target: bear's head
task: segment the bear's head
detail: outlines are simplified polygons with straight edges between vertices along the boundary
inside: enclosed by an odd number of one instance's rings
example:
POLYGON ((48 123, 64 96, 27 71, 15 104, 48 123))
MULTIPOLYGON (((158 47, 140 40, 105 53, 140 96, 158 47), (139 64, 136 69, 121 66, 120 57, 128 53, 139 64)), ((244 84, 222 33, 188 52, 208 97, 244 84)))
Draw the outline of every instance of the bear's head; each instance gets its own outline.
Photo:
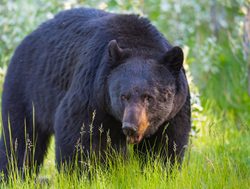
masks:
POLYGON ((175 116, 184 104, 188 93, 188 87, 185 75, 182 67, 183 65, 183 53, 180 47, 174 47, 161 55, 159 58, 153 59, 133 55, 130 49, 121 49, 115 40, 113 40, 108 44, 110 61, 109 62, 112 68, 107 80, 107 84, 109 107, 109 113, 122 123, 122 129, 127 138, 130 143, 139 143, 143 137, 147 137, 155 133, 159 127, 175 116))

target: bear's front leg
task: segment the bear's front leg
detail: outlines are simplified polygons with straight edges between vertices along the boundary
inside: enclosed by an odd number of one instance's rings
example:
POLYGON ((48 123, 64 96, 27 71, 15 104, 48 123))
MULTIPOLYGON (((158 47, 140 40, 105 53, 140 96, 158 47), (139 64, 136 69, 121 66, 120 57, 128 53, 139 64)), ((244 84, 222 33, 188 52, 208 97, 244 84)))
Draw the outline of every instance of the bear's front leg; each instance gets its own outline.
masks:
POLYGON ((68 92, 61 101, 61 102, 57 108, 55 116, 55 122, 54 129, 55 133, 56 149, 56 159, 58 168, 64 168, 64 166, 72 166, 76 163, 81 162, 81 158, 89 153, 90 147, 90 141, 91 131, 89 128, 90 123, 88 113, 86 108, 86 104, 82 98, 77 94, 73 92, 68 92))
POLYGON ((85 107, 88 107, 85 102, 85 101, 80 97, 84 95, 79 95, 71 91, 67 93, 61 102, 57 109, 55 117, 55 124, 54 128, 55 132, 56 148, 56 158, 57 164, 59 169, 64 168, 66 164, 66 166, 74 167, 74 164, 77 164, 77 167, 86 167, 86 160, 90 160, 92 158, 100 160, 100 162, 104 162, 113 155, 110 154, 113 152, 118 152, 126 155, 126 141, 125 137, 122 132, 121 127, 121 123, 113 118, 113 117, 106 114, 97 110, 92 111, 85 107))

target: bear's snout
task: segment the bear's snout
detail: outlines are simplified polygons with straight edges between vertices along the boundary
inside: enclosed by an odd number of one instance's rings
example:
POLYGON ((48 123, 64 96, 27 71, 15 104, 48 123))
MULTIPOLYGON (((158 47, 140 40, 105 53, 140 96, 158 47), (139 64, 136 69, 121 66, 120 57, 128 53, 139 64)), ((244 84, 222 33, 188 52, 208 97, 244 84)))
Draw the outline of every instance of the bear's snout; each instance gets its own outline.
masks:
POLYGON ((148 120, 145 108, 141 106, 135 104, 133 105, 127 106, 124 111, 123 119, 122 124, 123 133, 127 136, 127 139, 129 143, 139 143, 143 137, 145 132, 149 125, 148 122, 148 120))
POLYGON ((124 134, 127 136, 134 136, 137 132, 137 126, 133 124, 126 122, 125 121, 122 125, 122 129, 124 134))

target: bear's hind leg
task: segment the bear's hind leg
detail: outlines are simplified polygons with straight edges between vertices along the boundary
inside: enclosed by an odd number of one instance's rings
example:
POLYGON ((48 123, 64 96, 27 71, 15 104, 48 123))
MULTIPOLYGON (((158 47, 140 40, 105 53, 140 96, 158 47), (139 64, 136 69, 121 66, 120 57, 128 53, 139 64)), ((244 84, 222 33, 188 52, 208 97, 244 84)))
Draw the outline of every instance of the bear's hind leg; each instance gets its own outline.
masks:
POLYGON ((2 114, 3 120, 3 126, 2 135, 0 143, 0 172, 3 172, 6 178, 9 175, 10 171, 14 171, 18 170, 22 174, 22 178, 26 173, 30 173, 33 171, 38 171, 39 167, 42 163, 49 143, 50 135, 49 133, 41 131, 39 126, 36 122, 33 125, 32 116, 27 116, 24 111, 20 110, 20 107, 10 107, 8 113, 4 110, 8 109, 4 106, 2 114))

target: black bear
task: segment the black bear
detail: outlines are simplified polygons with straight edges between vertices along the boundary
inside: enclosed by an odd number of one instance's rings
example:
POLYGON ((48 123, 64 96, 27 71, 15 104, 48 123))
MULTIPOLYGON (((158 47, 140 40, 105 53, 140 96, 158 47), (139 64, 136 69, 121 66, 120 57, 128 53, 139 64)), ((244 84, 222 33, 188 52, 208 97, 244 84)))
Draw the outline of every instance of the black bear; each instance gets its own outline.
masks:
POLYGON ((147 150, 153 153, 160 153, 163 160, 177 161, 181 162, 188 139, 190 128, 190 100, 189 89, 183 66, 183 53, 180 47, 173 47, 153 25, 148 20, 137 15, 125 14, 116 14, 94 9, 79 8, 61 12, 52 19, 42 24, 33 32, 27 36, 17 48, 10 62, 4 84, 2 99, 2 112, 3 126, 0 147, 0 170, 7 175, 10 164, 10 159, 15 159, 17 167, 21 170, 25 166, 31 167, 35 164, 37 168, 42 164, 51 136, 55 133, 56 149, 56 159, 59 166, 73 161, 80 151, 85 154, 96 153, 104 154, 109 145, 119 152, 126 153, 126 142, 133 143, 139 154, 145 154, 147 150), (29 153, 32 149, 33 153, 29 153))

